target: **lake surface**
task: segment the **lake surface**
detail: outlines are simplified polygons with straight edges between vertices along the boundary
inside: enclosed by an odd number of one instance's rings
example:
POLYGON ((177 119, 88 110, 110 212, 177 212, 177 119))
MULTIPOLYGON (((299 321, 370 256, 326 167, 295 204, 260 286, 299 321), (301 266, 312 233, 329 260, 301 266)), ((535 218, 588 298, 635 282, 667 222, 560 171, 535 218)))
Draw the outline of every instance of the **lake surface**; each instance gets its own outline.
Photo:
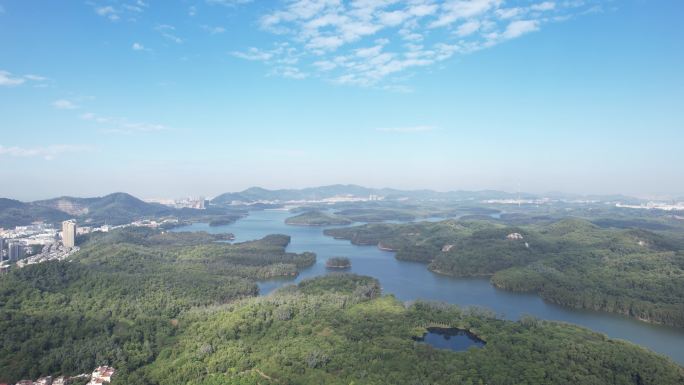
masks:
POLYGON ((483 347, 486 343, 468 332, 463 330, 451 328, 450 329, 442 328, 428 328, 428 332, 423 335, 423 337, 417 340, 439 349, 446 349, 459 352, 468 350, 471 347, 483 347))
POLYGON ((316 264, 301 271, 296 278, 264 281, 259 283, 261 294, 265 295, 279 287, 330 272, 325 266, 325 262, 329 257, 340 256, 349 257, 353 266, 345 271, 376 277, 380 282, 384 293, 391 294, 404 301, 419 299, 438 300, 462 306, 478 306, 491 309, 504 318, 515 320, 526 314, 542 319, 562 321, 577 324, 605 334, 610 337, 627 340, 668 356, 681 365, 684 364, 684 329, 649 324, 618 315, 585 310, 575 310, 544 302, 536 294, 516 293, 495 289, 486 278, 456 278, 439 275, 429 271, 424 263, 398 261, 392 252, 383 251, 373 246, 358 246, 344 240, 339 240, 323 235, 324 227, 289 226, 283 222, 291 213, 279 210, 252 211, 249 216, 229 225, 212 227, 205 223, 198 223, 174 229, 174 231, 206 231, 210 233, 234 233, 236 242, 259 239, 269 234, 286 234, 291 236, 291 242, 286 251, 297 252, 311 251, 317 254, 316 264))

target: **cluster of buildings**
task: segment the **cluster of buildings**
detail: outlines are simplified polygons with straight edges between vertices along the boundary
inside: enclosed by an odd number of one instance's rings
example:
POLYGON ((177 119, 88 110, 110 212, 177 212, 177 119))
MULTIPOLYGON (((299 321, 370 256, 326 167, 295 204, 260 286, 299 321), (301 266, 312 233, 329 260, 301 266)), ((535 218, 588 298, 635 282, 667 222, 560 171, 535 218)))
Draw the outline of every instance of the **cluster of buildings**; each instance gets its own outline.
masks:
POLYGON ((145 201, 149 203, 157 203, 165 205, 170 207, 177 208, 185 208, 198 209, 202 210, 206 208, 206 198, 202 196, 197 197, 189 197, 178 199, 146 199, 145 201))
POLYGON ((515 205, 541 205, 550 203, 554 202, 549 198, 531 199, 524 199, 518 198, 516 199, 492 199, 480 201, 483 203, 490 204, 515 205))
POLYGON ((20 268, 27 265, 53 260, 63 260, 78 250, 76 244, 77 226, 75 221, 71 220, 63 222, 61 232, 51 226, 43 224, 36 224, 28 226, 19 226, 12 230, 0 230, 0 273, 7 273, 13 263, 20 268))
MULTIPOLYGON (((89 379, 88 385, 99 385, 109 383, 114 375, 116 371, 113 367, 107 366, 99 366, 89 375, 86 373, 71 377, 62 376, 54 378, 50 376, 42 377, 34 381, 30 380, 21 380, 14 385, 66 385, 71 384, 78 380, 89 379)), ((1 385, 10 385, 8 384, 0 384, 1 385)))
POLYGON ((0 274, 8 272, 9 268, 11 264, 20 260, 24 257, 26 250, 25 245, 21 242, 16 241, 10 239, 0 238, 0 274))
POLYGON ((684 202, 674 202, 670 203, 649 201, 649 202, 643 204, 637 205, 633 205, 618 203, 616 203, 616 207, 622 208, 643 209, 647 209, 652 210, 654 209, 668 211, 684 211, 684 202))
POLYGON ((258 200, 250 201, 234 200, 230 202, 230 205, 235 206, 265 204, 270 205, 279 204, 286 205, 286 207, 295 207, 307 204, 331 204, 340 203, 357 202, 380 201, 385 200, 384 196, 373 194, 366 196, 358 196, 350 194, 346 194, 342 195, 337 195, 330 197, 318 199, 287 200, 258 200))
POLYGON ((11 230, 0 229, 0 274, 8 272, 11 266, 15 265, 20 268, 28 265, 55 260, 64 260, 79 250, 76 241, 76 236, 97 232, 108 232, 115 229, 127 227, 141 227, 158 228, 164 226, 178 224, 179 220, 175 218, 167 218, 159 220, 140 220, 127 224, 115 226, 104 225, 99 227, 79 227, 74 219, 62 222, 61 231, 45 224, 35 224, 28 226, 18 226, 11 230))

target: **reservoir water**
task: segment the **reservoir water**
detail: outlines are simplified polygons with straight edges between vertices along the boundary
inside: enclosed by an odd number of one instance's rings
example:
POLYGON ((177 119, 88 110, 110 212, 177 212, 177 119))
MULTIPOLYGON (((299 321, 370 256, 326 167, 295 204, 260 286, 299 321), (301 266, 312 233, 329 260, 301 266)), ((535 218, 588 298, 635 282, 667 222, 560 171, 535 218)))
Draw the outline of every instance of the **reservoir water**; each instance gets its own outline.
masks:
POLYGON ((483 347, 485 342, 464 330, 449 328, 441 328, 428 328, 428 330, 421 338, 417 340, 439 349, 446 349, 459 352, 461 351, 465 351, 472 347, 483 347))
POLYGON ((198 223, 173 229, 176 231, 206 231, 210 233, 234 233, 236 242, 259 239, 269 234, 286 234, 291 236, 291 242, 286 251, 297 252, 311 251, 317 254, 317 264, 303 270, 296 278, 264 281, 259 283, 261 295, 265 295, 284 285, 298 282, 304 279, 329 273, 331 269, 326 269, 325 262, 329 257, 344 256, 351 260, 352 267, 346 271, 376 277, 380 281, 384 294, 392 294, 403 301, 419 299, 436 300, 464 306, 479 306, 493 310, 503 318, 515 320, 524 315, 531 315, 541 319, 561 321, 577 324, 612 337, 627 340, 668 356, 680 365, 684 365, 684 329, 649 324, 618 315, 601 312, 570 309, 545 302, 535 294, 515 293, 497 289, 485 278, 456 278, 439 275, 429 271, 425 264, 397 260, 392 252, 383 251, 373 246, 358 246, 344 240, 339 240, 323 235, 324 227, 289 226, 283 222, 291 213, 279 210, 253 211, 249 216, 229 225, 212 227, 205 223, 198 223))

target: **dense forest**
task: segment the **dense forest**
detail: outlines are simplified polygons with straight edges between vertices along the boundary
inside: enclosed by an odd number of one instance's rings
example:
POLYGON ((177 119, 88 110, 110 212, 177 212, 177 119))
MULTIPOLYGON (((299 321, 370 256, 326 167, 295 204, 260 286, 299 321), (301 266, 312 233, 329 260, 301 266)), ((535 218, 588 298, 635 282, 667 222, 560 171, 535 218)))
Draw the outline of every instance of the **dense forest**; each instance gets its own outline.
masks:
POLYGON ((326 230, 327 235, 349 240, 356 244, 379 245, 384 249, 395 250, 397 259, 426 262, 432 271, 453 276, 491 276, 494 285, 510 290, 538 292, 545 300, 576 308, 585 308, 620 313, 646 321, 684 327, 684 243, 680 237, 639 229, 603 228, 583 219, 567 218, 547 224, 512 226, 490 221, 467 220, 397 224, 372 224, 348 228, 326 230))
MULTIPOLYGON (((179 322, 178 337, 170 347, 164 349, 142 375, 149 383, 206 385, 213 384, 489 384, 660 384, 681 384, 684 380, 684 370, 671 361, 629 343, 618 341, 576 326, 527 318, 517 322, 498 320, 486 311, 429 302, 402 303, 391 296, 381 296, 377 282, 371 278, 344 274, 314 278, 283 289, 270 296, 242 300, 231 304, 204 308, 185 313, 179 322), (469 330, 487 343, 483 348, 472 348, 463 352, 436 349, 415 339, 433 324, 469 330)), ((133 383, 128 378, 120 377, 115 384, 133 383)))
POLYGON ((74 374, 90 371, 98 364, 112 364, 124 375, 152 362, 162 347, 168 345, 175 337, 180 316, 194 307, 223 304, 244 297, 257 295, 258 289, 255 280, 275 276, 296 275, 299 268, 313 264, 316 256, 312 253, 294 254, 284 252, 290 237, 282 235, 271 235, 260 240, 232 245, 222 241, 226 237, 199 233, 175 233, 131 228, 88 239, 73 262, 49 262, 14 270, 0 279, 0 382, 11 381, 43 375, 74 374))
POLYGON ((290 225, 309 226, 319 226, 342 225, 352 224, 352 220, 339 216, 330 214, 316 210, 310 210, 286 219, 286 223, 290 225))
MULTIPOLYGON (((118 369, 112 385, 209 384, 549 384, 678 384, 684 381, 684 370, 668 359, 629 343, 609 339, 604 335, 575 326, 525 317, 517 322, 499 320, 490 311, 429 302, 402 303, 391 296, 382 296, 379 283, 373 278, 349 274, 331 274, 285 287, 268 296, 258 297, 257 279, 294 274, 316 261, 313 253, 294 254, 284 251, 290 240, 286 235, 270 235, 259 240, 233 244, 225 242, 230 236, 130 228, 84 238, 81 250, 71 262, 48 262, 14 270, 0 279, 0 383, 48 375, 76 375, 106 363, 118 369), (437 349, 417 340, 430 326, 464 329, 486 342, 486 346, 461 352, 437 349)), ((668 239, 648 238, 654 248, 670 247, 668 239)), ((472 223, 466 232, 475 234, 486 229, 486 224, 472 223)))

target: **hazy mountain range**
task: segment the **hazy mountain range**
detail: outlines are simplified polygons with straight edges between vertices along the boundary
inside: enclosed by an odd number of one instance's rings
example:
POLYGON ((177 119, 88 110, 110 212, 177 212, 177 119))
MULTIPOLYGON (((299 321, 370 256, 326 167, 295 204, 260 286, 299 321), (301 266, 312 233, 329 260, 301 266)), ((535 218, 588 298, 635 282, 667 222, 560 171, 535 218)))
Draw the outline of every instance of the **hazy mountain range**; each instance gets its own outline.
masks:
POLYGON ((279 202, 308 200, 309 201, 348 195, 367 198, 371 195, 381 196, 388 200, 393 200, 405 198, 421 200, 477 200, 500 199, 538 199, 544 197, 555 199, 615 201, 628 202, 639 202, 639 199, 622 195, 589 195, 569 194, 558 192, 552 192, 547 194, 515 193, 493 190, 467 191, 456 191, 440 192, 426 189, 422 190, 403 190, 387 188, 371 188, 355 185, 338 185, 325 186, 299 189, 286 189, 270 190, 258 187, 252 187, 240 192, 230 192, 219 195, 212 199, 211 204, 228 204, 235 202, 277 201, 279 202))
POLYGON ((72 218, 79 218, 85 221, 96 223, 105 222, 112 224, 128 223, 137 218, 151 216, 173 214, 174 209, 160 204, 145 202, 126 193, 114 193, 102 197, 86 198, 62 197, 32 202, 23 202, 4 198, 0 199, 0 227, 10 227, 30 224, 35 221, 56 222, 72 218))
MULTIPOLYGON (((165 215, 175 215, 179 216, 197 214, 198 210, 188 209, 176 209, 156 203, 148 203, 126 193, 118 192, 101 197, 83 198, 67 196, 31 202, 24 202, 0 197, 0 227, 11 227, 30 224, 37 221, 52 223, 76 217, 80 222, 118 224, 131 222, 136 219, 165 215)), ((414 200, 471 200, 476 201, 490 199, 535 199, 545 197, 555 199, 616 201, 638 203, 639 199, 620 195, 604 196, 585 196, 555 192, 543 195, 524 193, 512 193, 492 190, 439 192, 431 190, 413 190, 409 191, 387 188, 376 189, 355 185, 330 185, 326 186, 298 189, 286 189, 270 190, 258 187, 252 187, 240 192, 232 192, 221 194, 211 200, 211 207, 226 207, 234 203, 251 204, 266 201, 280 203, 292 201, 313 201, 342 196, 351 196, 361 198, 367 198, 372 195, 380 196, 387 200, 409 199, 414 200)))

